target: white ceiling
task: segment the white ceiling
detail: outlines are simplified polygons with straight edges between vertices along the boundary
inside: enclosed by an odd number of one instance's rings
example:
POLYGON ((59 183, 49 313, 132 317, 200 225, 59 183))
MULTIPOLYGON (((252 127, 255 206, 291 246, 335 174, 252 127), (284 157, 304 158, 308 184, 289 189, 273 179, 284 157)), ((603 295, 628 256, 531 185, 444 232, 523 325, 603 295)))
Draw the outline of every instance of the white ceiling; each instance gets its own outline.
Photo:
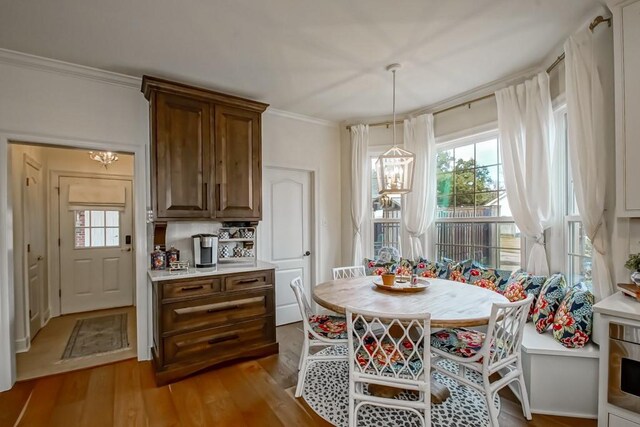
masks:
POLYGON ((147 74, 168 77, 267 102, 276 108, 334 121, 388 115, 391 108, 391 75, 384 69, 388 63, 401 62, 404 67, 398 73, 398 112, 412 111, 536 65, 594 12, 601 3, 597 0, 420 0, 93 0, 0 0, 0 47, 136 76, 147 74))

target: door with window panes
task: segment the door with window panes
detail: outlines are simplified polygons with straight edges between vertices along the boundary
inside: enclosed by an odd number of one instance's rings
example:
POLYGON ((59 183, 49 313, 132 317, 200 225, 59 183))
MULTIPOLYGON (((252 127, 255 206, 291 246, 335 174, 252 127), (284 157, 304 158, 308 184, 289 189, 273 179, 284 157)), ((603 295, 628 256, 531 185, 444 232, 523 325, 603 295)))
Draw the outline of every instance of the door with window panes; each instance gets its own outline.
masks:
POLYGON ((60 294, 61 314, 87 311, 133 305, 133 285, 134 281, 132 239, 132 184, 131 180, 98 178, 60 177, 59 181, 60 257, 60 294))

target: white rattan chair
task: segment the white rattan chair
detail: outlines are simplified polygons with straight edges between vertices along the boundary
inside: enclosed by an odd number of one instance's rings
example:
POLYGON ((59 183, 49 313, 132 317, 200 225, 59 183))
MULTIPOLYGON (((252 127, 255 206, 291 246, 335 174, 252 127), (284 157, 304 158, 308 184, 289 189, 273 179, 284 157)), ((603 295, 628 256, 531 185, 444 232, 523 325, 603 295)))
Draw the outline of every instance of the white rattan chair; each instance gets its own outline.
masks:
POLYGON ((340 355, 317 355, 310 352, 312 348, 327 347, 340 344, 344 345, 347 344, 347 335, 346 322, 344 316, 328 315, 315 315, 306 299, 303 288, 302 279, 298 277, 291 281, 290 285, 294 292, 301 314, 304 328, 304 337, 303 346, 300 359, 297 387, 296 386, 295 397, 300 397, 302 393, 305 379, 309 364, 313 362, 324 361, 346 360, 348 356, 340 355))
POLYGON ((363 265, 354 266, 340 267, 333 268, 333 280, 348 278, 361 277, 366 275, 365 269, 363 265))
POLYGON ((425 427, 430 426, 430 354, 428 344, 430 329, 430 314, 408 316, 400 314, 369 312, 346 307, 346 315, 348 328, 349 352, 349 427, 356 426, 358 412, 365 404, 408 411, 417 415, 425 427), (408 400, 379 397, 364 391, 364 384, 373 384, 415 391, 418 395, 417 400, 408 400))
POLYGON ((518 382, 523 413, 527 420, 531 420, 531 414, 526 386, 522 370, 521 347, 524 328, 533 298, 530 294, 525 300, 509 303, 494 303, 486 335, 481 332, 462 328, 446 329, 431 334, 432 368, 435 370, 485 394, 492 427, 498 427, 498 412, 494 404, 494 396, 500 389, 512 382, 518 382), (457 375, 437 364, 440 359, 447 359, 460 364, 457 375), (470 369, 482 375, 482 384, 477 384, 466 377, 466 369, 470 369), (491 383, 489 377, 499 371, 508 372, 499 379, 491 383))

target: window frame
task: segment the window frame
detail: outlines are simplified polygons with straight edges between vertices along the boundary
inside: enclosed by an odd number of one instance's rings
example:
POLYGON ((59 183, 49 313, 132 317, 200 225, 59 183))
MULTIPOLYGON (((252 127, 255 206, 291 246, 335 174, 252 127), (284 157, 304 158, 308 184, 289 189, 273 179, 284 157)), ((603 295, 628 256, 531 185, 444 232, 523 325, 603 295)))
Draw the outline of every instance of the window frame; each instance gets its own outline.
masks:
MULTIPOLYGON (((460 137, 455 137, 451 139, 436 140, 436 156, 439 151, 453 149, 467 145, 479 143, 495 138, 500 144, 499 137, 499 130, 493 126, 489 129, 487 129, 460 137)), ((445 223, 475 223, 516 224, 512 216, 500 216, 447 218, 439 218, 436 216, 431 228, 430 235, 434 257, 437 258, 438 249, 437 234, 437 228, 436 224, 440 222, 445 223)), ((524 267, 527 254, 526 239, 521 232, 520 241, 520 265, 524 267)), ((498 148, 498 165, 502 165, 500 151, 498 148)), ((495 191, 504 191, 506 195, 506 189, 502 190, 499 189, 495 191)), ((436 214, 437 216, 437 198, 436 200, 436 214)), ((489 248, 497 248, 490 245, 489 248)), ((436 199, 439 194, 436 193, 436 199)))
POLYGON ((113 209, 93 209, 76 209, 73 211, 74 215, 73 234, 74 232, 74 250, 101 249, 110 249, 122 247, 122 236, 121 231, 122 227, 121 222, 121 211, 113 209), (93 245, 93 235, 92 230, 97 229, 102 230, 105 245, 93 245), (107 245, 107 230, 118 230, 118 241, 116 245, 107 245), (79 229, 84 231, 86 237, 88 232, 89 241, 89 245, 85 246, 78 246, 77 234, 79 229), (88 222, 88 225, 82 226, 76 224, 78 212, 89 212, 88 222), (117 212, 117 226, 107 225, 107 212, 117 212), (92 218, 95 212, 101 212, 103 215, 103 224, 94 226, 92 223, 92 218))

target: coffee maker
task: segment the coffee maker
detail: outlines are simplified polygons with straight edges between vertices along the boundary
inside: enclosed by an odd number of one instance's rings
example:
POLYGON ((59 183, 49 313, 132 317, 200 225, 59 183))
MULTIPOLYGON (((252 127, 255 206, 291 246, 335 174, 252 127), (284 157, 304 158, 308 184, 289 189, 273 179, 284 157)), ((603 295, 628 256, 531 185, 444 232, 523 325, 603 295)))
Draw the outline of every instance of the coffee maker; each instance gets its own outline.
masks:
POLYGON ((215 268, 217 265, 218 241, 218 236, 213 234, 198 234, 192 236, 193 240, 193 245, 194 263, 196 268, 215 268))

